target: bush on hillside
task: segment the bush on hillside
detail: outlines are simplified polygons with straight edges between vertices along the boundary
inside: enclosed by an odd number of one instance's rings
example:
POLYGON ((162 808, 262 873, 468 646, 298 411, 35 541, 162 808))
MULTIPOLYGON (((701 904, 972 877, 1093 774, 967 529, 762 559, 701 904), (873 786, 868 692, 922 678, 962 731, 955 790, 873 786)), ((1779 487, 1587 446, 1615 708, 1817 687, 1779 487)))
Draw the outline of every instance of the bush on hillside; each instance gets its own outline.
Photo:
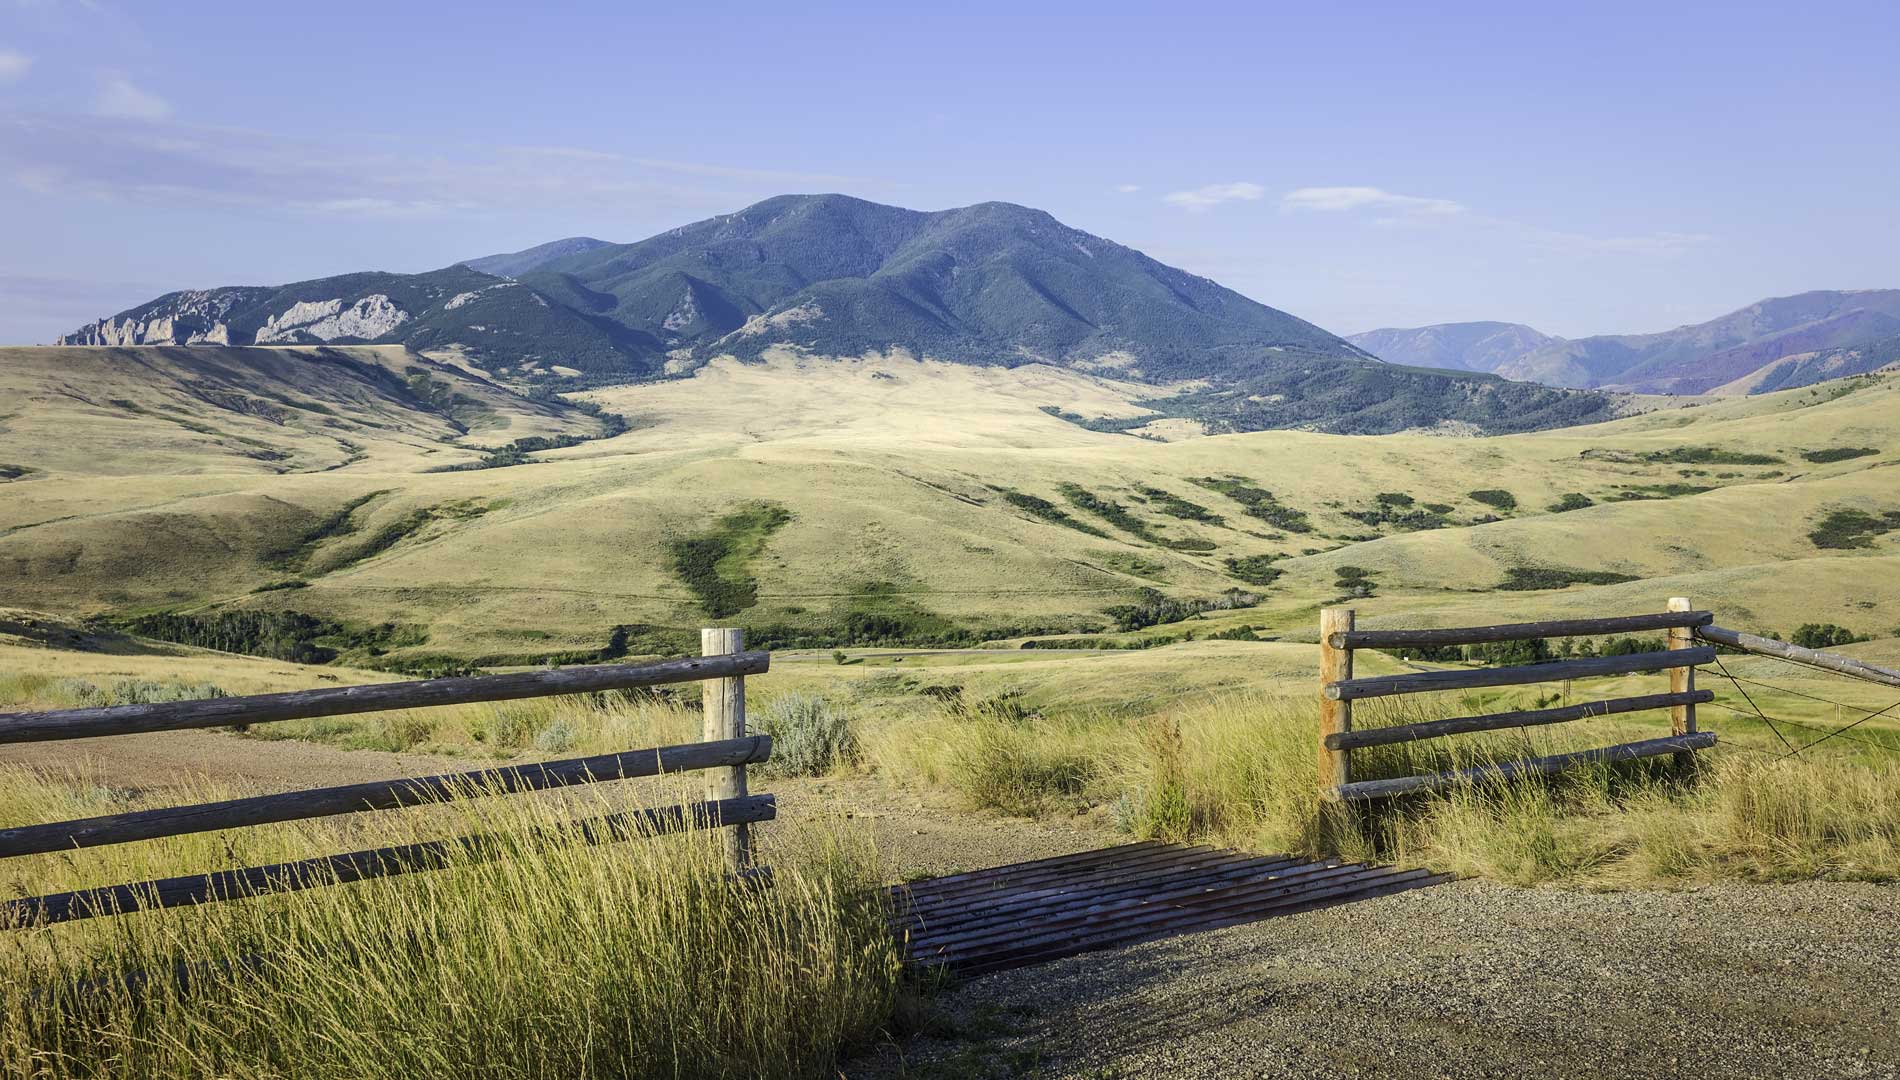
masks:
POLYGON ((1589 507, 1595 502, 1580 492, 1564 493, 1558 501, 1549 505, 1546 509, 1552 513, 1562 513, 1589 507))
POLYGON ((1830 623, 1807 623, 1798 627, 1791 636, 1790 642, 1799 647, 1813 649, 1825 649, 1870 640, 1864 635, 1859 635, 1844 627, 1830 623))

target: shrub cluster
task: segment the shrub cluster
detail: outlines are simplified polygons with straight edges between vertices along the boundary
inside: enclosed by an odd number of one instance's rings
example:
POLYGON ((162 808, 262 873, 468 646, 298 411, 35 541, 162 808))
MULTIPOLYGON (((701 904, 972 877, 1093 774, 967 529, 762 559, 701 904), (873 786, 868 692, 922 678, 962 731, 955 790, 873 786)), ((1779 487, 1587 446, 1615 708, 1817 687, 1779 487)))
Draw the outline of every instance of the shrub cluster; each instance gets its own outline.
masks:
POLYGON ((1241 505, 1249 515, 1288 532, 1305 534, 1313 531, 1306 513, 1279 503, 1272 492, 1258 487, 1238 476, 1190 478, 1190 482, 1228 497, 1241 505))
POLYGON ((855 761, 858 755, 858 741, 848 714, 823 696, 789 692, 774 698, 757 715, 757 730, 773 739, 772 754, 765 767, 768 771, 791 776, 820 776, 855 761))
POLYGON ((1828 514, 1809 532, 1809 538, 1818 548, 1840 550, 1872 547, 1874 539, 1900 528, 1900 511, 1891 510, 1876 514, 1854 509, 1837 509, 1828 514))
POLYGON ((1229 610, 1252 607, 1261 600, 1257 594, 1238 589, 1229 589, 1216 598, 1172 598, 1150 587, 1138 591, 1136 603, 1106 608, 1105 613, 1115 621, 1118 630, 1129 632, 1160 624, 1178 622, 1210 610, 1229 610))
POLYGON ((1871 447, 1838 447, 1817 450, 1803 451, 1800 457, 1809 462, 1819 464, 1833 463, 1878 454, 1881 450, 1871 447))
POLYGON ((1807 623, 1798 627, 1791 636, 1790 643, 1800 647, 1814 649, 1825 649, 1870 640, 1867 636, 1858 634, 1844 627, 1829 623, 1807 623))

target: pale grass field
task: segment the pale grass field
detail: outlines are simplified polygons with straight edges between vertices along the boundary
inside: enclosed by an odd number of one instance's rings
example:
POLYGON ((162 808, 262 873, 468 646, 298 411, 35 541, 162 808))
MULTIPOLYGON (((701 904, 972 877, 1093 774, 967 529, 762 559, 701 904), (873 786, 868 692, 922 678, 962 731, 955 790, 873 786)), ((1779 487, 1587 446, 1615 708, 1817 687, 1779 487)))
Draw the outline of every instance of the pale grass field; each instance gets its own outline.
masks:
POLYGON ((748 620, 823 627, 875 584, 916 609, 974 625, 1086 626, 1141 586, 1205 597, 1231 585, 1226 557, 1286 555, 1260 609, 1232 617, 1285 633, 1305 632, 1343 564, 1372 570, 1379 595, 1358 605, 1371 623, 1397 615, 1463 620, 1579 609, 1645 610, 1667 595, 1688 595, 1738 622, 1789 629, 1803 621, 1834 621, 1871 633, 1900 598, 1893 534, 1861 552, 1820 552, 1805 537, 1814 519, 1832 508, 1891 509, 1900 392, 1894 379, 1829 401, 1809 389, 1658 412, 1589 427, 1490 439, 1265 432, 1162 443, 1087 431, 1038 411, 1048 404, 1099 416, 1127 412, 1131 386, 1052 368, 984 369, 884 358, 744 366, 718 363, 688 380, 588 394, 635 421, 627 435, 547 454, 548 464, 432 475, 412 450, 381 450, 336 472, 265 475, 259 462, 225 457, 251 472, 183 476, 179 447, 143 457, 140 430, 78 458, 46 456, 52 433, 11 420, 0 434, 0 462, 40 463, 45 474, 0 486, 0 560, 11 603, 68 613, 225 604, 315 611, 360 622, 426 625, 424 652, 475 655, 595 648, 623 622, 691 628, 707 620, 665 556, 667 540, 702 532, 732 509, 767 501, 792 514, 752 566, 760 597, 748 620), (249 596, 249 590, 290 574, 265 558, 350 499, 384 490, 358 513, 359 537, 427 509, 463 505, 478 513, 440 516, 381 554, 314 578, 309 589, 249 596), (1017 512, 990 489, 1001 485, 1058 502, 1065 481, 1125 503, 1167 537, 1208 539, 1218 550, 1204 554, 1163 550, 1071 508, 1109 536, 1097 538, 1017 512), (1370 529, 1343 516, 1389 491, 1448 506, 1456 523, 1490 512, 1466 493, 1502 485, 1520 504, 1508 521, 1339 544, 1370 529), (1189 477, 1242 475, 1312 517, 1313 535, 1280 532, 1189 477), (1644 582, 1543 593, 1493 593, 1508 567, 1527 565, 1638 574, 1644 582), (1605 448, 1629 455, 1704 444, 1783 457, 1775 468, 1618 463, 1579 456, 1605 448), (1624 484, 1723 484, 1710 493, 1547 514, 1542 506, 1573 490, 1602 499, 1624 484), (1135 501, 1138 487, 1159 487, 1225 516, 1222 525, 1175 521, 1135 501), (1801 449, 1865 445, 1882 453, 1824 466, 1800 461, 1801 449))
MULTIPOLYGON (((822 701, 848 725, 856 753, 830 767, 895 788, 922 787, 959 794, 971 811, 1023 815, 1085 815, 1107 829, 1174 839, 1208 838, 1257 850, 1316 851, 1317 649, 1304 644, 1198 641, 1142 651, 1086 653, 1005 650, 928 655, 869 650, 837 664, 829 654, 779 654, 770 673, 747 680, 753 730, 768 730, 777 703, 793 697, 822 701)), ((1606 884, 1745 876, 1887 875, 1894 867, 1883 816, 1900 758, 1900 716, 1878 716, 1833 739, 1822 736, 1900 697, 1889 689, 1755 657, 1727 656, 1722 665, 1745 682, 1748 698, 1710 671, 1700 677, 1718 700, 1699 709, 1701 727, 1721 735, 1705 785, 1671 785, 1652 770, 1590 773, 1599 783, 1533 784, 1549 827, 1566 835, 1563 858, 1534 872, 1457 840, 1479 809, 1496 810, 1500 792, 1433 797, 1348 850, 1513 881, 1553 880, 1606 884), (1746 815, 1771 804, 1773 814, 1796 814, 1795 833, 1776 855, 1724 833, 1677 872, 1649 865, 1662 856, 1625 835, 1668 810, 1706 830, 1747 826, 1746 815), (1802 791, 1815 796, 1815 813, 1842 818, 1840 826, 1801 819, 1802 791), (1575 846, 1601 833, 1603 849, 1575 846), (1872 839, 1856 830, 1871 816, 1872 839)), ((607 694, 267 724, 230 738, 233 754, 254 741, 303 740, 351 749, 425 753, 483 761, 526 761, 694 741, 700 731, 693 686, 665 696, 607 694)), ((113 677, 174 677, 248 691, 311 685, 325 670, 236 657, 111 657, 0 645, 0 709, 70 705, 54 672, 83 672, 102 685, 113 677)), ((1354 753, 1356 777, 1377 778, 1658 737, 1668 731, 1664 713, 1646 713, 1354 753)), ((1362 703, 1359 727, 1659 692, 1664 680, 1651 674, 1362 703)), ((1360 653, 1361 675, 1400 670, 1402 663, 1375 652, 1360 653)), ((1870 660, 1890 663, 1900 641, 1846 647, 1870 660)), ((1485 843, 1506 844, 1514 826, 1501 827, 1485 843)))

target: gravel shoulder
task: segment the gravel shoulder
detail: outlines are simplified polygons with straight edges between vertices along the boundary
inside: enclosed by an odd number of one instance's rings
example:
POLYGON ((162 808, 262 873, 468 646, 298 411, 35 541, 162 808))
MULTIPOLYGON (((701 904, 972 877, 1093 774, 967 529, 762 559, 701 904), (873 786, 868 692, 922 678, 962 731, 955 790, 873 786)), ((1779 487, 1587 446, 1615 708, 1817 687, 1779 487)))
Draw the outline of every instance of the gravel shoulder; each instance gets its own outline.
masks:
POLYGON ((1225 1078, 1230 1077, 1684 1077, 1891 1078, 1900 1069, 1900 888, 1862 884, 1726 885, 1679 892, 1578 893, 1459 883, 989 976, 953 988, 937 998, 936 1034, 878 1048, 846 1067, 851 1080, 911 1077, 1225 1078))

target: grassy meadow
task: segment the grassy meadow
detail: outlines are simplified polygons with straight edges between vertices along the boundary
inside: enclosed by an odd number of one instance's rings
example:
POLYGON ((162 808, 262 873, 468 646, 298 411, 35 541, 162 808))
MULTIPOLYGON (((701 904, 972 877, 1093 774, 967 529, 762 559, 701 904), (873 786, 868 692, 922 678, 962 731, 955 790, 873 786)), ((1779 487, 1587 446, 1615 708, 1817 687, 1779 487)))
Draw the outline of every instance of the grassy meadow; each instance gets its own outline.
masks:
MULTIPOLYGON (((1690 776, 1657 763, 1420 796, 1340 822, 1321 807, 1316 786, 1316 617, 1329 604, 1354 606, 1363 626, 1430 626, 1651 611, 1682 594, 1735 629, 1788 634, 1803 624, 1834 623, 1862 639, 1841 651, 1900 667, 1900 377, 1867 377, 1747 399, 1645 400, 1611 423, 1520 436, 1207 434, 1180 420, 1116 435, 1072 419, 1140 417, 1144 388, 1066 369, 962 367, 893 356, 713 363, 686 381, 594 389, 579 396, 621 423, 484 389, 419 410, 390 403, 413 358, 399 350, 345 350, 352 382, 313 377, 334 360, 259 349, 275 395, 264 404, 206 388, 231 374, 215 350, 139 350, 165 378, 135 378, 89 350, 1 350, 0 474, 0 712, 368 683, 418 672, 586 663, 697 651, 697 627, 736 624, 774 654, 771 673, 748 680, 750 718, 777 746, 754 791, 846 778, 863 790, 940 795, 980 821, 1063 821, 1108 843, 1147 837, 1403 862, 1516 884, 1599 888, 1813 878, 1900 879, 1900 715, 1822 737, 1900 695, 1761 658, 1726 655, 1700 722, 1723 739, 1690 776), (66 357, 99 385, 74 392, 66 357), (522 437, 556 448, 489 453, 522 437)), ((763 828, 774 888, 734 888, 704 835, 588 849, 527 839, 584 806, 678 801, 659 781, 151 842, 0 863, 0 886, 18 896, 487 829, 510 836, 510 858, 385 882, 0 935, 0 1068, 16 1076, 507 1077, 832 1075, 838 1055, 889 1028, 900 987, 878 888, 892 873, 853 825, 795 814, 763 828), (124 986, 123 971, 168 972, 190 959, 186 976, 124 986)), ((204 734, 165 762, 107 744, 0 749, 0 828, 313 782, 303 750, 384 768, 541 760, 693 741, 700 729, 697 686, 331 718, 204 734)), ((1662 735, 1660 713, 1354 752, 1355 777, 1368 780, 1662 735)), ((1660 676, 1632 677, 1363 704, 1361 726, 1659 691, 1660 676)), ((1362 652, 1362 675, 1419 663, 1362 652)))
MULTIPOLYGON (((89 451, 80 455, 24 413, 0 430, 0 460, 28 471, 0 487, 0 563, 13 605, 66 614, 134 618, 159 612, 212 623, 230 613, 296 613, 327 621, 327 645, 358 666, 531 663, 615 651, 652 655, 690 647, 691 631, 717 619, 774 645, 947 644, 1118 631, 1110 611, 1153 591, 1191 602, 1247 589, 1258 603, 1228 620, 1288 637, 1307 632, 1321 603, 1351 595, 1367 622, 1647 608, 1666 595, 1688 595, 1748 629, 1830 621, 1875 634, 1900 596, 1891 513, 1900 379, 1865 378, 1753 398, 1676 403, 1600 425, 1484 440, 1423 434, 1359 437, 1285 431, 1162 440, 1089 430, 1044 410, 1098 418, 1139 414, 1136 386, 1043 366, 988 370, 885 356, 839 362, 778 356, 759 364, 715 363, 686 381, 590 390, 583 397, 628 419, 625 434, 532 454, 528 465, 435 473, 435 459, 469 463, 480 433, 428 446, 421 431, 400 448, 364 440, 356 458, 294 466, 247 457, 212 436, 192 435, 190 468, 153 422, 70 405, 89 451), (1830 514, 1869 514, 1876 528, 1814 541, 1830 514)), ((0 359, 21 380, 41 379, 11 351, 0 359)))
MULTIPOLYGON (((948 793, 974 815, 1067 820, 1115 837, 1211 841, 1254 850, 1318 854, 1332 846, 1356 857, 1393 860, 1522 884, 1555 883, 1595 887, 1817 876, 1900 879, 1900 716, 1890 712, 1829 735, 1900 698, 1889 689, 1757 657, 1729 655, 1699 679, 1717 698, 1698 709, 1701 727, 1722 737, 1693 778, 1656 764, 1585 770, 1550 780, 1470 787, 1398 802, 1399 812, 1368 812, 1352 834, 1322 834, 1316 779, 1316 649, 1286 642, 1201 640, 1139 650, 823 651, 779 653, 769 674, 748 680, 750 726, 775 736, 775 762, 756 768, 755 791, 791 776, 858 777, 892 789, 948 793)), ((283 722, 226 735, 235 756, 247 745, 308 742, 342 748, 490 761, 526 761, 694 741, 701 726, 695 685, 649 692, 593 695, 283 722)), ((207 685, 252 691, 313 684, 327 669, 208 654, 164 657, 170 680, 133 658, 80 655, 67 675, 66 653, 0 643, 0 710, 92 704, 131 681, 197 694, 207 685)), ((1375 779, 1583 749, 1667 734, 1666 715, 1646 713, 1354 751, 1354 778, 1375 779)), ((1662 676, 1634 676, 1366 701, 1355 712, 1360 727, 1659 692, 1662 676)), ((1841 651, 1883 664, 1900 660, 1900 639, 1845 646, 1841 651)), ((1401 671, 1409 662, 1364 651, 1359 674, 1401 671)))

